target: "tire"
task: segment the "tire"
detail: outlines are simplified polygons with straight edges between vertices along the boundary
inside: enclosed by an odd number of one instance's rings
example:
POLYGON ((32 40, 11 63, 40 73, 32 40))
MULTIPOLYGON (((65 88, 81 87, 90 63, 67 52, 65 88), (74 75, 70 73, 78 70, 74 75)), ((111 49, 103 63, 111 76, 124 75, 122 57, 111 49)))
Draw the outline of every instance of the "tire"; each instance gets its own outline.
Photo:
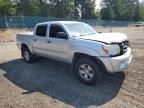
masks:
POLYGON ((26 48, 22 48, 22 53, 24 60, 28 63, 33 63, 35 59, 35 57, 30 51, 28 47, 24 47, 26 48))
POLYGON ((75 73, 78 79, 83 83, 89 85, 93 85, 101 81, 102 77, 103 71, 101 71, 100 66, 94 61, 90 58, 83 58, 79 59, 76 63, 75 68, 75 73))

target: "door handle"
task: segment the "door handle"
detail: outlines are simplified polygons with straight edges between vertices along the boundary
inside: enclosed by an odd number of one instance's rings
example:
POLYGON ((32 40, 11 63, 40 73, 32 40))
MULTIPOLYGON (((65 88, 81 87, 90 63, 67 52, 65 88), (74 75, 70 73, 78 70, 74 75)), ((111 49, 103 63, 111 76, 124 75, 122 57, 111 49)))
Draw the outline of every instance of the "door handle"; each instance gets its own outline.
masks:
POLYGON ((34 41, 37 41, 37 39, 34 39, 34 41))
POLYGON ((45 42, 50 43, 52 42, 49 40, 45 42))

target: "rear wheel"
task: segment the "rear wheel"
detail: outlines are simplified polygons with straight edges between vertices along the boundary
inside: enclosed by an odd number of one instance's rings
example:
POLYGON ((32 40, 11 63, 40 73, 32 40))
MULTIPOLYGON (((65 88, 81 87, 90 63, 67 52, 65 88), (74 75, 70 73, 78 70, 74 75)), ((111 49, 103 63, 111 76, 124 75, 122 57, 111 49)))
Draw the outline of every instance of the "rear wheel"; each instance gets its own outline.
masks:
POLYGON ((75 68, 76 75, 80 81, 86 84, 90 85, 94 85, 94 84, 99 82, 102 78, 102 74, 103 72, 101 70, 99 65, 94 61, 90 58, 81 58, 81 59, 77 61, 75 68))
POLYGON ((26 47, 22 49, 22 54, 24 58, 24 59, 27 63, 31 63, 34 62, 35 58, 35 57, 30 51, 27 47, 26 47))

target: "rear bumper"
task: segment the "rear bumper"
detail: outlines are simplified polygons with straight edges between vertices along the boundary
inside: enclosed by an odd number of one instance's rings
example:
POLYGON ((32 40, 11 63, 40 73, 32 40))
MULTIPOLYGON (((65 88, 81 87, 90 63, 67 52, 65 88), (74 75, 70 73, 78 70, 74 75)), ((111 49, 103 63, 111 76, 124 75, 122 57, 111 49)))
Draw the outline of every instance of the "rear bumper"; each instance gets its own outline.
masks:
POLYGON ((112 73, 115 72, 121 72, 128 68, 130 63, 131 63, 132 59, 131 49, 129 48, 128 47, 128 51, 124 54, 120 56, 116 57, 99 57, 99 58, 103 63, 107 71, 112 73))

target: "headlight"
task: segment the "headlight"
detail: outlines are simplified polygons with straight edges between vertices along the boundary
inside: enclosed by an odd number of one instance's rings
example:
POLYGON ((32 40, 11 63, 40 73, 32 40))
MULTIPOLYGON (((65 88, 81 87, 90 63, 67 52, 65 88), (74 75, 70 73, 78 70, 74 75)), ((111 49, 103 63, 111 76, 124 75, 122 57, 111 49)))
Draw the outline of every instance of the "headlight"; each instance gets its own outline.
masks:
POLYGON ((109 56, 114 56, 120 54, 120 49, 119 45, 115 44, 110 44, 112 45, 104 45, 102 46, 105 53, 109 56))

